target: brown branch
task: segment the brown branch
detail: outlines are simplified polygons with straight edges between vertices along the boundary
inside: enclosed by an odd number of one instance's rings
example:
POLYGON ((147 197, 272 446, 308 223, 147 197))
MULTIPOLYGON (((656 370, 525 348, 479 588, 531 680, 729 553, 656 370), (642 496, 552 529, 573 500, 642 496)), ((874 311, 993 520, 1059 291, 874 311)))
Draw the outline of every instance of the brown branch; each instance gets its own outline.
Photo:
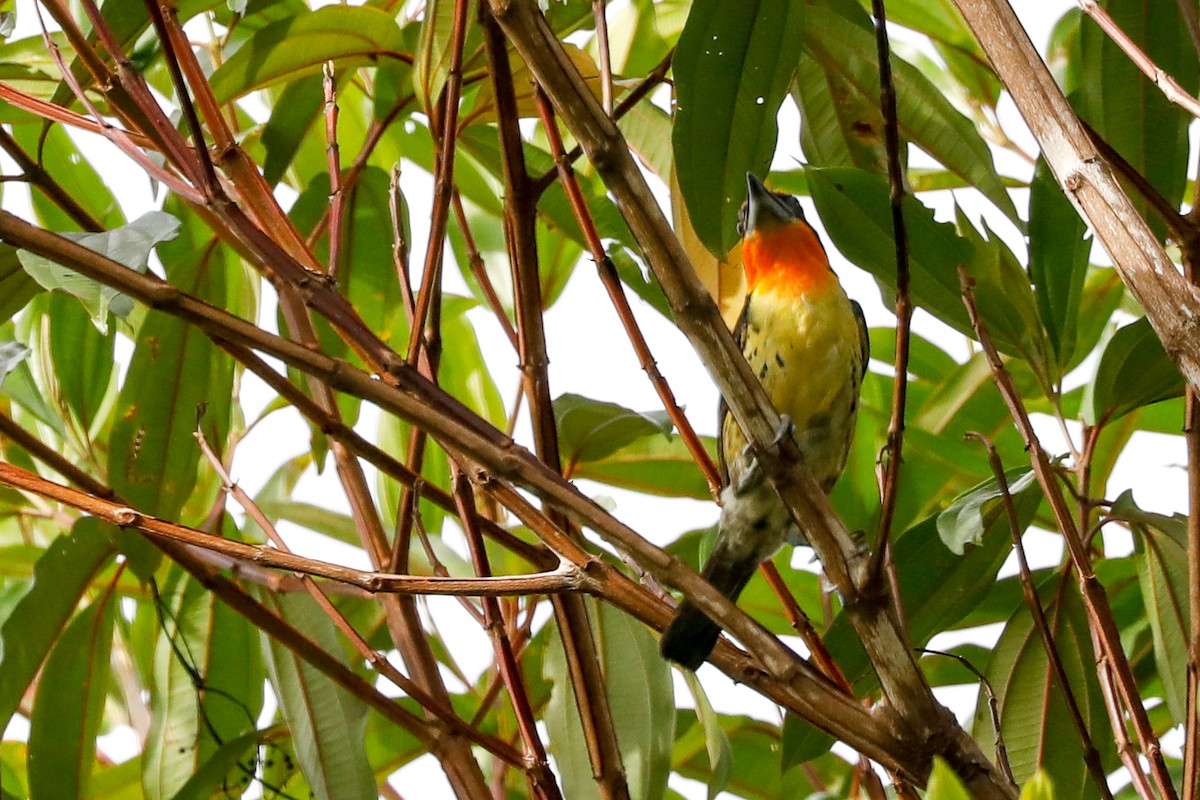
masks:
POLYGON ((482 578, 455 578, 427 577, 363 571, 297 555, 283 550, 243 543, 149 516, 120 503, 54 483, 12 465, 0 462, 0 483, 54 500, 121 527, 139 530, 148 536, 217 552, 234 559, 303 575, 308 575, 354 586, 371 594, 498 596, 580 591, 587 589, 588 581, 578 568, 565 564, 553 571, 531 575, 482 578))
POLYGON ((1108 36, 1130 59, 1138 69, 1158 87, 1169 101, 1179 106, 1195 117, 1200 117, 1200 102, 1182 88, 1174 78, 1159 67, 1125 32, 1095 0, 1077 0, 1082 11, 1093 19, 1108 36))
POLYGON ((881 580, 886 566, 888 585, 898 624, 905 639, 909 638, 899 591, 899 582, 892 556, 892 526, 899 489, 906 413, 911 320, 913 311, 909 290, 910 274, 907 230, 903 214, 904 182, 896 96, 892 75, 884 0, 872 0, 880 84, 880 105, 883 114, 891 215, 896 259, 895 342, 895 363, 892 400, 885 453, 881 453, 882 466, 880 523, 870 572, 881 580))
MULTIPOLYGON (((550 768, 547 754, 537 730, 536 720, 512 642, 506 632, 499 602, 494 598, 484 598, 483 603, 487 630, 492 641, 499 672, 509 694, 521 739, 531 765, 526 772, 532 796, 549 800, 562 797, 556 780, 550 768)), ((484 580, 491 574, 488 556, 479 530, 475 523, 477 518, 473 487, 456 463, 452 463, 452 481, 460 519, 477 573, 484 580)))
MULTIPOLYGON (((652 71, 627 93, 611 114, 613 120, 619 120, 666 80, 666 76, 670 72, 674 51, 673 47, 652 71)), ((558 178, 559 171, 557 166, 533 180, 535 194, 540 197, 549 186, 558 178)), ((583 155, 583 147, 578 144, 563 158, 567 164, 572 165, 583 155)))
POLYGON ((327 167, 330 183, 330 205, 328 210, 329 224, 329 250, 327 272, 335 278, 339 273, 344 243, 345 201, 346 197, 342 183, 340 152, 338 140, 338 120, 339 110, 336 100, 336 85, 332 62, 326 62, 323 68, 323 88, 325 100, 326 144, 327 167))
POLYGON ((559 167, 560 180, 599 272, 600 278, 619 317, 641 366, 659 396, 668 415, 707 481, 714 496, 720 493, 722 482, 719 472, 677 401, 673 392, 660 371, 634 315, 614 265, 605 251, 593 218, 588 208, 573 169, 566 160, 562 140, 548 100, 541 88, 536 88, 535 93, 538 109, 552 154, 559 167))
MULTIPOLYGON (((998 487, 1009 526, 1017 559, 1024 598, 1040 637, 1054 676, 1060 687, 1072 721, 1083 749, 1084 761, 1101 797, 1111 800, 1112 794, 1108 787, 1106 774, 1069 681, 1038 594, 1026 556, 1018 515, 1000 457, 992 441, 981 433, 970 432, 965 435, 980 442, 987 452, 987 459, 998 487)), ((998 719, 996 724, 997 736, 1000 732, 998 719)))
MULTIPOLYGON (((992 369, 993 379, 1006 404, 1029 453, 1034 473, 1050 506, 1077 574, 1091 630, 1098 645, 1098 656, 1111 666, 1120 701, 1132 720, 1142 753, 1149 761, 1151 774, 1162 797, 1173 800, 1176 796, 1156 735, 1151 725, 1131 668, 1121 645, 1120 636, 1104 586, 1096 577, 1088 550, 1072 516, 1053 467, 1034 430, 1021 397, 979 317, 973 294, 972 283, 964 268, 960 267, 959 272, 963 298, 976 335, 992 369)), ((1111 708, 1114 719, 1121 716, 1111 708)))
POLYGON ((954 0, 1028 124, 1054 174, 1111 257, 1116 268, 1184 376, 1191 385, 1200 387, 1200 327, 1194 323, 1200 316, 1200 292, 1185 281, 1132 205, 1099 155, 1006 0, 954 0))
MULTIPOLYGON (((153 275, 142 275, 57 235, 39 229, 6 212, 0 211, 0 237, 129 294, 133 299, 193 324, 216 340, 234 341, 276 358, 339 391, 358 396, 428 432, 448 447, 453 458, 485 467, 471 472, 471 479, 511 509, 538 537, 546 536, 545 520, 517 510, 530 503, 506 482, 517 484, 596 531, 613 545, 632 554, 657 580, 678 588, 755 654, 753 661, 726 641, 719 644, 711 661, 737 681, 748 684, 891 770, 917 782, 927 775, 935 751, 957 766, 979 797, 1011 798, 991 776, 988 763, 971 743, 948 729, 948 738, 934 743, 916 737, 886 709, 870 712, 846 696, 676 558, 655 547, 613 517, 527 451, 476 416, 461 403, 399 364, 387 382, 303 345, 271 334, 241 319, 192 298, 153 275)), ((581 566, 596 585, 596 593, 660 631, 670 620, 670 608, 624 576, 595 559, 581 566)), ((239 591, 205 572, 205 585, 223 593, 239 591)), ((235 596, 227 602, 243 604, 247 598, 235 596)))
POLYGON ((102 224, 95 218, 36 161, 28 155, 11 134, 0 127, 0 146, 13 160, 22 171, 22 178, 31 185, 36 187, 52 202, 85 231, 96 232, 103 230, 102 224))
MULTIPOLYGON (((507 44, 492 14, 481 2, 479 12, 484 31, 485 49, 494 86, 505 187, 504 226, 512 276, 519 358, 533 430, 534 452, 551 472, 562 474, 556 422, 551 401, 536 234, 536 196, 525 162, 507 44)), ((600 796, 606 800, 625 800, 629 793, 606 684, 586 605, 576 596, 551 597, 551 601, 593 775, 600 796)), ((577 536, 567 515, 554 509, 549 516, 554 526, 577 536)))
MULTIPOLYGON (((731 337, 612 120, 607 117, 532 0, 488 0, 494 15, 605 181, 673 309, 676 323, 693 343, 752 446, 757 461, 815 547, 832 585, 844 597, 846 611, 878 673, 888 704, 878 714, 889 715, 912 749, 905 776, 924 781, 934 751, 946 758, 977 796, 1012 797, 1013 791, 944 707, 936 701, 900 631, 885 610, 886 601, 871 593, 866 569, 869 558, 838 517, 808 470, 799 464, 801 454, 788 437, 777 440, 778 415, 731 337)), ((691 587, 702 588, 702 580, 684 585, 666 576, 661 559, 642 563, 671 586, 682 589, 701 609, 751 648, 769 674, 792 674, 796 663, 792 656, 775 648, 759 629, 733 630, 713 613, 724 604, 710 603, 711 594, 694 593, 691 587)))
POLYGON ((422 279, 411 329, 407 360, 410 365, 416 365, 422 348, 422 340, 434 293, 434 285, 439 281, 442 265, 449 206, 452 193, 460 94, 462 86, 462 61, 467 23, 468 0, 455 0, 448 73, 442 91, 441 111, 438 115, 430 114, 431 132, 441 140, 437 159, 430 230, 422 279))

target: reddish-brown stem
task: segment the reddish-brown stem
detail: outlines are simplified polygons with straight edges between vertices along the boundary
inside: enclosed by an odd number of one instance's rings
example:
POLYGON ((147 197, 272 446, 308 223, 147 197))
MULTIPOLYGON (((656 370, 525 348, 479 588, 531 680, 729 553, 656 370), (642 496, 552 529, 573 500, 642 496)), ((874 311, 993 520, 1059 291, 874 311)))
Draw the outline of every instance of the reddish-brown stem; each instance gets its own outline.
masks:
POLYGON ((336 100, 336 80, 332 62, 327 62, 323 68, 323 87, 325 102, 324 106, 327 166, 330 184, 329 227, 329 240, 327 272, 336 279, 340 268, 344 241, 345 203, 345 195, 342 184, 340 151, 338 139, 338 120, 339 110, 336 100))
MULTIPOLYGON (((514 651, 513 644, 506 632, 499 602, 494 598, 483 598, 483 604, 487 630, 492 641, 499 672, 509 694, 521 739, 530 764, 526 774, 534 797, 552 800, 562 796, 549 764, 547 754, 536 727, 536 719, 526 689, 526 684, 514 651)), ((491 571, 487 552, 478 528, 475 523, 476 515, 473 486, 455 462, 451 464, 451 475, 460 521, 463 527, 477 575, 483 578, 490 577, 491 571)))
POLYGON ((449 69, 443 89, 439 114, 430 127, 436 141, 440 136, 440 147, 437 160, 430 229, 422 280, 411 330, 407 358, 410 366, 418 364, 426 323, 435 292, 434 287, 440 280, 448 215, 453 183, 459 99, 462 85, 461 69, 467 23, 468 0, 455 0, 449 69))
MULTIPOLYGON (((1176 795, 1157 737, 1151 725, 1134 676, 1121 644, 1120 636, 1104 586, 1095 576, 1086 542, 1080 535, 1052 465, 1034 430, 1020 395, 992 342, 975 305, 972 283, 964 268, 960 267, 959 272, 963 298, 978 340, 991 366, 994 380, 1029 451, 1033 470, 1049 503, 1077 574, 1091 629, 1098 646, 1098 657, 1111 666, 1119 700, 1131 718, 1142 753, 1149 762, 1151 775, 1162 797, 1174 800, 1176 795)), ((1120 717, 1119 709, 1109 709, 1116 719, 1120 717)))
MULTIPOLYGON (((1046 616, 1037 593, 1037 589, 1026 556, 1017 512, 1000 457, 992 441, 982 434, 971 432, 966 435, 980 442, 986 449, 988 462, 1000 493, 1006 516, 1009 522, 1013 545, 1017 558, 1023 594, 1046 653, 1054 677, 1061 689, 1071 720, 1080 739, 1087 768, 1102 797, 1111 800, 1112 795, 1108 787, 1106 774, 1070 684, 1046 616)), ((997 735, 1001 732, 997 723, 997 735)))
POLYGON ((599 272, 601 280, 620 319, 642 368, 646 373, 659 396, 667 413, 689 449, 692 456, 704 475, 714 496, 720 493, 721 481, 719 472, 674 396, 673 392, 662 375, 636 320, 614 265, 604 250, 602 242, 573 170, 565 158, 562 140, 549 101, 539 87, 535 91, 539 112, 552 154, 559 165, 560 180, 599 272))
POLYGON ((880 519, 876 549, 872 557, 871 574, 882 580, 883 572, 880 568, 886 566, 888 583, 898 624, 907 640, 906 620, 899 597, 899 584, 891 551, 892 524, 899 490, 905 424, 911 316, 913 312, 909 288, 909 263, 908 240, 903 211, 904 182, 895 89, 892 77, 884 0, 872 0, 880 84, 880 103, 884 121, 891 216, 896 258, 895 343, 895 361, 892 400, 885 453, 881 455, 882 470, 880 519))
POLYGON ((1179 106, 1195 117, 1200 117, 1200 102, 1180 86, 1174 78, 1159 67, 1125 32, 1096 0, 1078 0, 1080 8, 1097 23, 1109 37, 1151 81, 1155 83, 1169 101, 1179 106))
POLYGON ((486 269, 483 258, 478 249, 468 221, 459 190, 455 188, 452 195, 452 206, 467 250, 469 270, 479 286, 484 298, 514 349, 518 349, 519 345, 516 330, 504 309, 486 269))

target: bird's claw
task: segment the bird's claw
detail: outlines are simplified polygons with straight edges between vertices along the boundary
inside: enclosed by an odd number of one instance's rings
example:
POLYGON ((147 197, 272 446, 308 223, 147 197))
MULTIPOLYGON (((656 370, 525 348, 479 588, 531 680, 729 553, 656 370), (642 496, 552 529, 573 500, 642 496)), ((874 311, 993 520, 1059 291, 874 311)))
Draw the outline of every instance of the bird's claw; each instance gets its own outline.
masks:
MULTIPOLYGON (((738 457, 747 466, 734 487, 734 494, 741 497, 764 483, 765 477, 757 459, 753 454, 751 446, 747 444, 738 457)), ((781 445, 787 438, 792 437, 795 431, 795 426, 791 418, 786 414, 780 416, 780 422, 770 446, 775 448, 781 445)))
POLYGON ((775 434, 775 438, 772 440, 771 447, 775 448, 779 446, 788 438, 792 437, 795 432, 795 425, 790 416, 783 413, 780 417, 780 422, 775 434))

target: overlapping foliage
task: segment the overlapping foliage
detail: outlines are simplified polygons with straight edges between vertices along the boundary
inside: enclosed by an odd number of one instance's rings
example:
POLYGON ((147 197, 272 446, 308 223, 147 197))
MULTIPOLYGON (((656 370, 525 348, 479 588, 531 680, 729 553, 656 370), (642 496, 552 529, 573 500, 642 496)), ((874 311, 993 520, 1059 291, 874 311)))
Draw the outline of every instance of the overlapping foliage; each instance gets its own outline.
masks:
MULTIPOLYGON (((652 632, 669 614, 651 561, 579 526, 578 506, 538 514, 508 483, 547 497, 527 460, 480 459, 525 414, 536 434, 526 445, 565 475, 656 496, 710 499, 712 445, 663 410, 627 409, 619 392, 592 399, 546 385, 539 316, 598 263, 610 289, 669 319, 674 312, 600 174, 546 131, 558 121, 483 0, 309 8, 301 2, 182 2, 173 10, 135 0, 43 4, 54 33, 38 33, 32 8, 18 7, 22 31, 0 43, 0 146, 32 194, 31 221, 229 316, 94 275, 62 242, 38 245, 7 223, 0 235, 0 453, 7 469, 48 479, 38 493, 0 490, 0 720, 25 719, 28 733, 0 744, 2 797, 375 797, 389 775, 432 753, 462 796, 668 798, 672 773, 746 799, 871 792, 875 772, 834 749, 830 718, 788 707, 779 724, 713 709, 702 673, 678 699, 652 632), (432 581, 396 594, 321 564, 263 561, 274 526, 286 522, 360 549, 376 573, 459 578, 545 574, 545 582, 482 601, 478 590, 432 581), (221 477, 250 428, 293 407, 303 413, 310 439, 248 499, 221 477), (95 113, 130 136, 101 131, 161 183, 162 209, 130 220, 75 130, 97 128, 95 113), (239 398, 248 371, 275 370, 250 351, 281 358, 275 401, 248 420, 239 398), (515 345, 508 363, 485 362, 471 310, 492 310, 515 345), (304 473, 335 472, 352 511, 323 507, 296 491, 304 473), (411 596, 459 593, 471 630, 447 630, 411 596), (434 196, 398 196, 395 167, 434 175, 434 196), (142 524, 150 516, 209 534, 188 548, 142 524), (491 635, 496 657, 480 672, 459 665, 466 639, 483 648, 491 635), (516 402, 496 387, 520 356, 525 392, 516 402), (471 296, 441 294, 437 269, 460 271, 471 296), (431 242, 406 238, 408 213, 432 217, 431 242), (132 759, 112 763, 113 730, 133 731, 132 759), (270 336, 274 330, 331 364, 323 371, 270 336), (361 368, 379 380, 376 395, 346 377, 361 368), (397 385, 432 416, 406 415, 397 385), (256 559, 223 543, 264 545, 256 559), (180 98, 180 62, 196 104, 180 98)), ((1061 531, 983 351, 959 360, 957 343, 912 336, 900 494, 891 528, 901 627, 915 649, 946 632, 999 626, 1000 636, 919 660, 931 686, 990 684, 997 717, 983 691, 968 730, 990 758, 998 741, 1027 797, 1096 798, 1113 772, 1123 798, 1147 791, 1131 742, 1146 750, 1145 733, 1126 723, 1095 639, 1097 625, 1115 624, 1155 738, 1185 725, 1189 704, 1188 519, 1138 505, 1108 478, 1134 434, 1183 430, 1183 379, 1112 268, 1097 264, 1085 228, 1044 163, 1008 139, 1000 82, 954 6, 934 0, 890 0, 890 19, 929 46, 894 59, 899 134, 939 166, 909 170, 905 205, 912 301, 959 337, 979 336, 961 294, 960 269, 971 279, 979 316, 1028 410, 1060 422, 1071 438, 1054 462, 1112 616, 1098 619, 1071 560, 1034 570, 1023 583, 1047 617, 1031 614, 1020 576, 996 577, 1013 551, 1013 528, 1061 531), (957 188, 1026 237, 1023 253, 965 214, 936 219, 925 192, 957 188), (1093 533, 1101 522, 1131 531, 1135 551, 1113 557, 1093 533), (998 148, 1030 160, 1022 175, 1000 174, 992 162, 998 148), (1005 486, 977 437, 994 444, 1005 486), (1088 737, 1067 725, 1074 705, 1088 737)), ((643 169, 671 192, 679 238, 723 308, 738 305, 735 220, 746 173, 767 174, 783 104, 799 109, 804 165, 769 175, 773 187, 805 195, 836 253, 873 275, 889 302, 898 285, 872 17, 855 0, 636 0, 612 5, 601 37, 591 3, 571 0, 544 8, 565 60, 611 108, 643 169)), ((1188 203, 1188 114, 1168 100, 1091 21, 1071 11, 1055 27, 1050 63, 1079 113, 1120 156, 1140 208, 1160 235, 1179 232, 1161 213, 1188 203)), ((892 409, 894 329, 876 328, 854 452, 831 500, 847 526, 873 548, 880 515, 877 467, 892 409)), ((879 674, 841 602, 784 552, 774 564, 839 682, 858 700, 880 698, 879 674)), ((1193 93, 1198 55, 1175 2, 1110 3, 1117 24, 1193 93)), ((966 796, 950 768, 896 746, 886 767, 943 798, 966 796)), ((776 635, 797 631, 796 611, 756 577, 739 606, 776 635)), ((685 532, 667 550, 696 567, 711 534, 685 532)))

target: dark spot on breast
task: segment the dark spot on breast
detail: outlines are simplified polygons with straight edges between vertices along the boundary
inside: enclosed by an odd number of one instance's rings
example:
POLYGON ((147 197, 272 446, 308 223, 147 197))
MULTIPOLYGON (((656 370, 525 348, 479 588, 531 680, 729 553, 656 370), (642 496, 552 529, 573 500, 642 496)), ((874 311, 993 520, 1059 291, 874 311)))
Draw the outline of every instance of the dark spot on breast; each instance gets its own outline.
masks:
POLYGON ((774 359, 777 365, 781 368, 785 367, 785 362, 778 352, 774 355, 774 359))
POLYGON ((759 381, 764 380, 768 372, 768 364, 764 362, 759 371, 759 381))
POLYGON ((754 521, 751 527, 756 531, 763 531, 767 529, 769 522, 768 518, 764 517, 760 517, 754 521))

